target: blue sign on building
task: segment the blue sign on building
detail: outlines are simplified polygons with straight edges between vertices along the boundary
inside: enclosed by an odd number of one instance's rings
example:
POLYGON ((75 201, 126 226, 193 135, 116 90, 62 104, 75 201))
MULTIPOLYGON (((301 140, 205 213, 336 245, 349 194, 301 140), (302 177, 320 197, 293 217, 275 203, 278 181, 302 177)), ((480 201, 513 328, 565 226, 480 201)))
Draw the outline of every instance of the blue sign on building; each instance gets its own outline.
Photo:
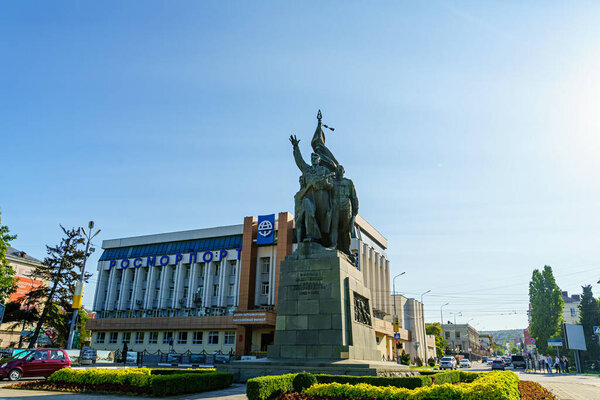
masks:
POLYGON ((275 214, 268 215, 258 216, 257 241, 257 245, 261 245, 270 244, 274 243, 275 223, 275 214))

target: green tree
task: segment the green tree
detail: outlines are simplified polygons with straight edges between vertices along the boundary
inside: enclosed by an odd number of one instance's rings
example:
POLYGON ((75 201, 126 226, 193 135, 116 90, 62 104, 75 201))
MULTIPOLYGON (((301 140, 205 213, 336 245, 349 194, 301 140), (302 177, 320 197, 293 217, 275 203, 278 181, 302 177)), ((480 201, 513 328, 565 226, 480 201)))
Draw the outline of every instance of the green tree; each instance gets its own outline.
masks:
POLYGON ((530 332, 530 336, 536 339, 536 345, 540 353, 546 353, 548 349, 547 343, 547 339, 561 334, 560 326, 563 321, 562 317, 564 304, 561 291, 556 282, 550 266, 545 266, 541 272, 537 269, 533 270, 532 278, 529 284, 529 295, 531 319, 530 332))
POLYGON ((448 345, 447 341, 443 338, 443 334, 440 322, 426 324, 426 335, 435 335, 436 350, 436 354, 438 358, 443 357, 445 353, 445 349, 449 346, 448 345))
POLYGON ((15 272, 6 259, 6 252, 11 241, 15 239, 17 235, 11 235, 7 226, 1 224, 1 211, 0 214, 0 303, 4 303, 8 298, 12 292, 14 292, 16 283, 15 272))
POLYGON ((21 302, 17 301, 13 302, 10 302, 5 305, 5 312, 4 316, 3 323, 14 323, 11 327, 11 329, 22 323, 32 323, 36 321, 39 316, 37 310, 33 307, 28 310, 21 308, 21 302))
MULTIPOLYGON (((52 282, 49 286, 41 286, 30 293, 31 298, 44 299, 44 307, 29 344, 29 348, 33 348, 43 326, 47 321, 52 320, 54 324, 60 326, 61 319, 60 314, 71 311, 72 298, 83 264, 85 250, 82 248, 84 241, 80 228, 68 230, 61 226, 64 236, 61 240, 60 244, 54 247, 46 246, 48 255, 40 265, 36 267, 33 274, 40 279, 52 282)), ((84 281, 88 280, 91 274, 86 273, 84 281)))
POLYGON ((598 300, 594 298, 591 285, 582 286, 583 292, 579 307, 580 313, 580 318, 579 322, 583 327, 587 350, 587 351, 581 354, 585 360, 597 360, 600 355, 600 348, 598 344, 592 340, 593 334, 593 326, 600 326, 600 306, 598 300))
MULTIPOLYGON (((46 321, 45 326, 56 330, 56 339, 54 345, 60 347, 65 347, 67 342, 70 328, 70 324, 72 317, 72 312, 67 312, 56 303, 53 303, 50 308, 46 321)), ((91 332, 85 329, 85 325, 89 317, 86 311, 80 308, 78 312, 77 328, 76 332, 79 332, 79 347, 81 347, 81 343, 90 342, 91 332)))

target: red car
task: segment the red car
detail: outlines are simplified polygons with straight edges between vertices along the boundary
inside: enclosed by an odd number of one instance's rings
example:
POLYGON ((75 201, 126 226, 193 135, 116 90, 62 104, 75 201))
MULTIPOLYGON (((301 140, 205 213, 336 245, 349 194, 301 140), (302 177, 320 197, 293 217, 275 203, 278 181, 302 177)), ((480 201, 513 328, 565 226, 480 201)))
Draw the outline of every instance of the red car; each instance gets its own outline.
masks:
POLYGON ((16 381, 23 377, 47 377, 57 370, 71 366, 71 360, 65 351, 60 349, 36 349, 29 352, 24 352, 11 359, 0 366, 0 379, 7 378, 12 381, 16 381))

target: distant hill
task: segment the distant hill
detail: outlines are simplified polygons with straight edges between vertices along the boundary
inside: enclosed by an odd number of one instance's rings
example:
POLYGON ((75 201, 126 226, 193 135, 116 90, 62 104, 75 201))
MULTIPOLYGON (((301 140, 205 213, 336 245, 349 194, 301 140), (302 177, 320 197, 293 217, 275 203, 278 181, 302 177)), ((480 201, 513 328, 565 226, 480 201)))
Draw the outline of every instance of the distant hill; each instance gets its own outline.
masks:
POLYGON ((489 334, 493 336, 494 343, 502 344, 509 342, 514 343, 514 340, 518 340, 524 337, 524 329, 511 329, 509 330, 483 331, 479 331, 480 334, 489 334))

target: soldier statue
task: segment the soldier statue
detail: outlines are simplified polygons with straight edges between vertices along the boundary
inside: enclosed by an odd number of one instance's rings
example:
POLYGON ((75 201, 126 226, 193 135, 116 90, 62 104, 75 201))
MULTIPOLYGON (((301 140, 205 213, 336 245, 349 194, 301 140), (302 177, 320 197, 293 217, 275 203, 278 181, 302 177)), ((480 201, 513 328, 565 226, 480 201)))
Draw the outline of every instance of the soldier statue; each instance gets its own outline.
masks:
POLYGON ((321 123, 322 116, 320 110, 317 115, 318 123, 311 144, 313 151, 310 165, 303 160, 299 147, 299 141, 294 135, 290 136, 295 161, 302 174, 300 178, 300 189, 295 196, 295 208, 296 230, 298 243, 305 242, 316 242, 325 247, 333 247, 353 258, 350 249, 350 239, 358 209, 358 200, 353 182, 344 177, 344 170, 330 150, 325 145, 325 137, 322 127, 332 129, 321 123))

